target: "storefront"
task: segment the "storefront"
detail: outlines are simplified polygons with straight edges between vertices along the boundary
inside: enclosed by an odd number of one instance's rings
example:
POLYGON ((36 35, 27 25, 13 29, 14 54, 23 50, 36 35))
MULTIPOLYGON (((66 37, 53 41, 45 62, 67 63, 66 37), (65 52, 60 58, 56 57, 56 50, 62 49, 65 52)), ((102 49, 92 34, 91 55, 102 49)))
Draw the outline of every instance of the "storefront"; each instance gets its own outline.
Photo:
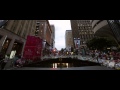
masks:
POLYGON ((11 39, 7 38, 3 41, 2 46, 1 52, 4 54, 6 54, 8 48, 11 41, 11 39))
POLYGON ((16 56, 17 55, 21 54, 23 46, 23 43, 21 43, 17 41, 15 41, 12 48, 11 53, 12 51, 16 52, 16 56))
POLYGON ((25 39, 20 37, 17 35, 10 32, 7 32, 9 31, 2 29, 4 30, 0 30, 0 52, 4 54, 4 55, 8 54, 6 55, 10 55, 11 59, 14 55, 22 54, 24 44, 26 40, 25 39))

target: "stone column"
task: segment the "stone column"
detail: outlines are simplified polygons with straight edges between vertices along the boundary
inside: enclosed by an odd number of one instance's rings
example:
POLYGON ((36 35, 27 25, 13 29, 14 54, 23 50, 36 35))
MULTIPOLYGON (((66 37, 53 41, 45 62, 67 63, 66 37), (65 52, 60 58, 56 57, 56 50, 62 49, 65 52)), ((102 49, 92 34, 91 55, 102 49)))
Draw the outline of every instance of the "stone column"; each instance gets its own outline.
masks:
POLYGON ((22 48, 21 55, 23 56, 24 49, 26 42, 27 41, 23 42, 23 47, 22 48))
POLYGON ((15 41, 15 39, 12 39, 10 42, 10 43, 7 50, 6 54, 10 54, 14 43, 15 41))
POLYGON ((2 47, 7 37, 7 35, 6 35, 2 37, 0 41, 0 52, 2 49, 2 47))

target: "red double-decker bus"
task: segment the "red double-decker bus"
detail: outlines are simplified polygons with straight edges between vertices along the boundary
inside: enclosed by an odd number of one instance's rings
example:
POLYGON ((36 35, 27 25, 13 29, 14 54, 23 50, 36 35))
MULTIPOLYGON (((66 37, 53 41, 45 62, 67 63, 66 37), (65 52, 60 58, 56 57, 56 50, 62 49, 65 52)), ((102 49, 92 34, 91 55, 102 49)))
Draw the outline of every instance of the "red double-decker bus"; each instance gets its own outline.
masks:
POLYGON ((30 60, 34 62, 35 61, 41 60, 42 52, 42 42, 43 40, 39 38, 41 37, 33 36, 29 36, 28 34, 26 42, 24 49, 23 56, 25 60, 30 60))

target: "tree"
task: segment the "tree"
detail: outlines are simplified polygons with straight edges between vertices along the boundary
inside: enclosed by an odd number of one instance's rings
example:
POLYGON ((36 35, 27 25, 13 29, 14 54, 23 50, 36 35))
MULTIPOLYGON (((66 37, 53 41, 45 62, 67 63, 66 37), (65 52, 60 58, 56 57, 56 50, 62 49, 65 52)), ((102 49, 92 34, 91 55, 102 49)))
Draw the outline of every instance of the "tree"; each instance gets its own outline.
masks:
POLYGON ((87 40, 87 44, 86 42, 88 48, 91 49, 103 50, 103 49, 107 47, 116 46, 117 44, 115 41, 110 38, 102 37, 104 38, 94 38, 88 41, 87 40))
POLYGON ((62 47, 61 52, 63 55, 64 50, 62 47))

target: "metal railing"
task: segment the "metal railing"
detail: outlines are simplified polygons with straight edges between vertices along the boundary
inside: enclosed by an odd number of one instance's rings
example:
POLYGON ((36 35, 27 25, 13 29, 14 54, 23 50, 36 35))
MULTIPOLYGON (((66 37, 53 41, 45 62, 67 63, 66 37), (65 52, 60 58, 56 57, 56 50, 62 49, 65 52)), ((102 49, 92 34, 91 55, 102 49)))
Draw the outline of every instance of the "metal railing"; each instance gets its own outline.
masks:
POLYGON ((87 56, 77 55, 73 55, 67 56, 61 55, 63 56, 45 56, 41 58, 42 60, 45 59, 50 59, 63 58, 76 58, 82 60, 88 60, 92 57, 91 56, 87 56))

